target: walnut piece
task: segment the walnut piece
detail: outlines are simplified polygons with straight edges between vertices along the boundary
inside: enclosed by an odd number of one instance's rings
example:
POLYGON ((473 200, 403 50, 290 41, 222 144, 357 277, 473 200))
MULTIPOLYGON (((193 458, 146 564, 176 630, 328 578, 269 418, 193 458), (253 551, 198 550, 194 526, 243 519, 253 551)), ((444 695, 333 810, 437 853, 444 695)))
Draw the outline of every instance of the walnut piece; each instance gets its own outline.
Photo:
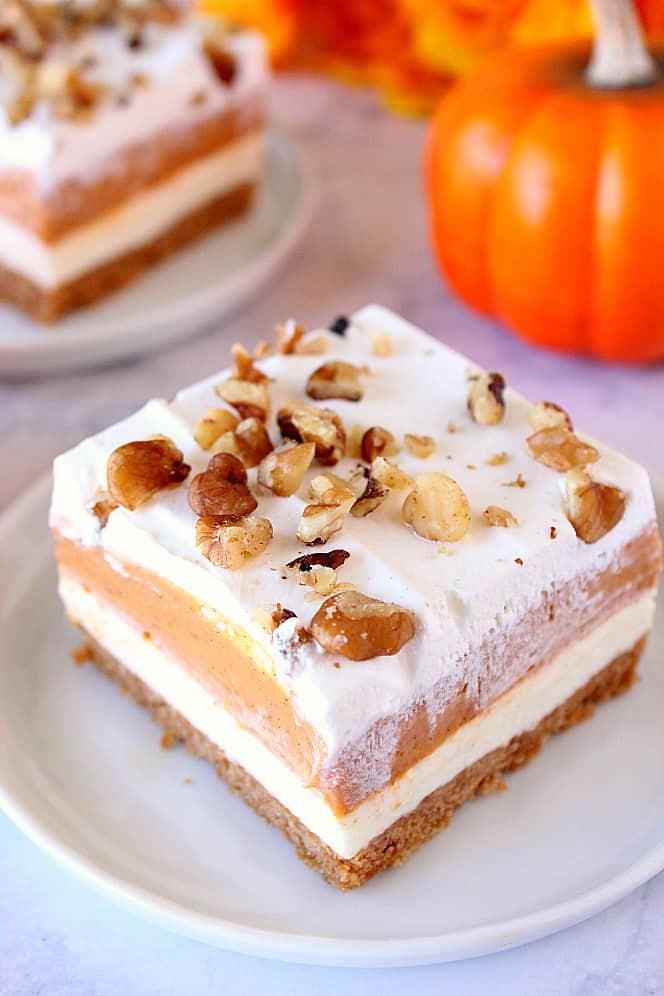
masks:
POLYGON ((577 468, 582 468, 598 460, 600 455, 596 448, 583 442, 572 432, 561 426, 552 426, 537 431, 526 439, 526 445, 531 457, 537 461, 554 470, 562 472, 577 468))
POLYGON ((415 634, 414 614, 398 605, 371 598, 357 591, 348 590, 333 595, 322 604, 311 621, 310 628, 316 641, 327 651, 355 661, 361 661, 383 656, 395 655, 415 634))
POLYGON ((353 364, 343 361, 336 360, 327 362, 312 372, 307 381, 306 390, 307 395, 316 400, 340 399, 356 402, 362 399, 363 391, 360 381, 360 377, 363 371, 353 364))
POLYGON ((379 507, 385 500, 389 494, 389 490, 378 482, 370 475, 366 478, 362 475, 360 479, 366 482, 363 490, 351 508, 351 514, 355 517, 365 517, 379 507))
POLYGON ((196 543, 200 553, 215 566, 231 570, 235 570, 241 567, 245 561, 255 556, 264 550, 272 539, 273 531, 271 523, 265 518, 250 516, 241 518, 231 515, 212 515, 199 518, 196 524, 196 543))
POLYGON ((289 319, 276 325, 274 329, 276 350, 279 354, 289 355, 295 352, 298 344, 307 332, 306 328, 298 323, 293 319, 289 319))
POLYGON ((436 449, 436 445, 435 441, 431 436, 406 433, 404 436, 404 442, 409 452, 417 458, 424 459, 433 454, 436 449))
POLYGON ((379 329, 374 329, 369 334, 369 339, 373 354, 378 357, 384 358, 392 355, 393 349, 391 337, 387 331, 379 329))
POLYGON ((295 401, 290 401, 281 406, 277 414, 277 422, 283 438, 292 439, 298 442, 314 442, 316 459, 323 465, 331 466, 337 463, 344 455, 346 439, 343 424, 337 413, 328 408, 318 408, 312 405, 295 401))
POLYGON ((176 446, 172 440, 164 436, 158 436, 150 439, 127 443, 114 450, 109 456, 107 466, 107 488, 112 500, 123 507, 133 511, 157 493, 165 488, 182 483, 188 477, 191 467, 184 462, 182 453, 176 446))
POLYGON ((621 489, 592 480, 588 474, 578 469, 572 469, 567 474, 565 484, 568 517, 578 537, 587 544, 593 544, 602 538, 622 519, 625 508, 625 494, 621 489))
POLYGON ((258 471, 258 484, 280 497, 288 497, 295 493, 302 483, 303 478, 313 459, 316 445, 312 442, 299 444, 287 444, 271 452, 261 461, 258 471))
POLYGON ((230 377, 215 386, 216 394, 234 408, 239 414, 242 419, 253 417, 266 421, 270 409, 270 395, 268 383, 264 381, 257 382, 234 377, 230 377))
POLYGON ((196 475, 191 482, 188 496, 190 507, 199 517, 229 516, 242 517, 248 515, 256 509, 257 503, 247 484, 247 472, 242 462, 235 455, 225 452, 219 452, 212 457, 205 472, 196 475))
POLYGON ((395 438, 392 433, 388 430, 380 426, 373 426, 366 430, 363 435, 360 445, 360 453, 363 460, 370 463, 378 456, 382 456, 387 457, 396 455, 398 449, 395 438))
POLYGON ((297 532, 297 538, 307 545, 320 544, 326 542, 332 535, 340 530, 356 499, 355 494, 348 488, 333 485, 322 492, 315 503, 306 506, 303 510, 297 532))
POLYGON ((568 414, 563 408, 552 402, 544 401, 536 403, 532 406, 528 414, 528 421, 531 428, 536 432, 542 429, 555 428, 563 428, 573 433, 573 424, 568 414))
POLYGON ((471 520, 469 504, 465 493, 455 480, 443 473, 431 472, 418 477, 415 486, 403 502, 402 513, 404 521, 411 526, 417 534, 429 540, 451 542, 459 541, 468 533, 471 520))
POLYGON ((255 366, 255 358, 240 344, 237 343, 232 346, 231 351, 233 358, 233 365, 231 369, 231 377, 254 383, 263 383, 268 381, 269 379, 265 373, 255 366))
POLYGON ((300 584, 312 587, 315 593, 320 596, 331 594, 337 586, 337 571, 350 556, 349 552, 339 549, 300 556, 286 565, 283 571, 283 578, 292 578, 300 584))
POLYGON ((501 466, 510 461, 510 455, 503 451, 487 456, 485 461, 485 465, 490 466, 501 466))
POLYGON ((382 456, 378 456, 372 461, 371 468, 371 475, 378 483, 390 488, 401 490, 412 486, 414 480, 394 463, 382 456))
POLYGON ((204 450, 209 450, 224 433, 231 432, 237 427, 239 420, 236 416, 226 409, 212 407, 208 410, 205 415, 197 421, 194 432, 194 437, 199 446, 204 450))
POLYGON ((273 449, 271 441, 262 419, 252 417, 243 419, 238 425, 234 432, 235 443, 237 450, 237 454, 247 468, 252 468, 258 465, 273 449))
POLYGON ((318 355, 328 353, 329 343, 328 338, 323 334, 307 334, 298 341, 295 346, 295 353, 301 355, 318 355))
POLYGON ((496 505, 489 505, 484 511, 484 517, 489 525, 504 528, 518 526, 518 519, 509 511, 496 505))
POLYGON ((505 411, 505 403, 504 399, 505 381, 503 375, 496 372, 479 374, 471 382, 467 403, 469 413, 474 421, 483 425, 495 425, 502 421, 505 411))
POLYGON ((119 506, 111 497, 108 491, 102 490, 98 491, 95 496, 95 500, 89 507, 98 520, 101 529, 105 528, 111 513, 119 506))

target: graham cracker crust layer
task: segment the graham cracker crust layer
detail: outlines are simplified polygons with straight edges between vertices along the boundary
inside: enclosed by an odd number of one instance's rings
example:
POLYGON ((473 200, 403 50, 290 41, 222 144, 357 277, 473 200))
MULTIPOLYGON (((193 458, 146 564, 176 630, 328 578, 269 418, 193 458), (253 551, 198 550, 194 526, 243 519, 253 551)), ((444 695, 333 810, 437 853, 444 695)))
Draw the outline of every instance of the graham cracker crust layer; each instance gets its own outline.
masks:
POLYGON ((43 323, 52 323, 67 312, 90 305, 132 281, 149 269, 189 243, 246 212, 250 207, 256 187, 254 182, 240 185, 186 216, 152 242, 104 264, 66 285, 47 291, 34 284, 28 279, 0 265, 0 299, 27 313, 43 323))
POLYGON ((235 794, 239 795, 263 818, 278 829, 292 842, 299 857, 317 871, 331 884, 342 890, 354 889, 387 868, 404 863, 413 852, 447 825, 456 808, 480 794, 486 794, 504 788, 503 775, 524 765, 536 755, 548 738, 591 716, 596 705, 628 690, 636 679, 636 668, 645 646, 646 638, 639 640, 632 649, 618 656, 559 707, 542 719, 536 728, 516 736, 507 744, 489 753, 425 798, 414 811, 403 816, 351 859, 341 858, 305 826, 239 765, 230 761, 221 750, 86 634, 86 642, 76 656, 78 662, 90 660, 140 706, 145 707, 165 731, 165 742, 182 741, 190 753, 209 761, 235 794))

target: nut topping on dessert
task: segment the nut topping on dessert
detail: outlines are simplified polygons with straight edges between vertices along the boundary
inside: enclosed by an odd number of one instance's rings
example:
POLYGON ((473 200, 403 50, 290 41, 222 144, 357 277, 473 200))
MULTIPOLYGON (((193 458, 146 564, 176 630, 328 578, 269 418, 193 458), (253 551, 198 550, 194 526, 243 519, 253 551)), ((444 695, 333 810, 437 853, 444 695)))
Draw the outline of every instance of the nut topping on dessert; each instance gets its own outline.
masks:
POLYGON ((251 516, 239 518, 233 515, 210 515, 199 518, 196 524, 196 544, 201 554, 215 566, 231 570, 239 569, 246 560, 255 556, 264 550, 272 538, 273 534, 271 523, 265 518, 251 516))
POLYGON ((99 524, 102 529, 106 526, 110 515, 119 505, 113 500, 107 491, 97 491, 94 502, 90 506, 91 510, 98 520, 99 524))
POLYGON ((219 397, 235 408, 241 418, 257 417, 265 421, 269 413, 270 407, 270 394, 267 382, 257 382, 231 377, 215 386, 215 390, 219 397))
POLYGON ((539 462, 557 471, 563 472, 576 468, 582 468, 598 460, 600 455, 596 448, 583 442, 572 432, 562 426, 552 426, 537 431, 526 439, 526 445, 530 455, 539 462))
POLYGON ((297 345, 306 333, 306 328, 298 323, 293 319, 289 319, 276 325, 274 330, 276 349, 278 353, 286 355, 293 354, 296 350, 297 345))
POLYGON ((348 590, 333 595, 322 604, 311 621, 310 628, 316 641, 326 650, 352 660, 359 661, 396 654, 415 634, 415 620, 411 612, 397 605, 369 597, 355 590, 348 590))
POLYGON ((362 437, 360 448, 360 453, 363 460, 370 464, 377 456, 382 456, 386 457, 396 455, 398 448, 393 434, 386 429, 380 426, 373 426, 365 431, 362 437))
POLYGON ((306 392, 308 396, 316 400, 340 399, 356 402, 362 399, 363 391, 360 381, 360 377, 363 371, 355 365, 344 361, 328 361, 318 368, 309 376, 306 387, 306 392))
POLYGON ((107 466, 107 481, 108 491, 113 501, 129 510, 133 511, 161 490, 170 486, 182 483, 188 477, 191 467, 184 462, 182 453, 168 437, 159 436, 148 439, 127 443, 114 450, 109 456, 107 466))
POLYGON ((327 408, 318 408, 312 405, 295 401, 290 401, 281 406, 277 414, 277 422, 283 438, 292 439, 298 442, 314 442, 316 459, 323 465, 331 466, 337 463, 344 455, 346 439, 343 423, 335 411, 327 408))
POLYGON ((242 462, 235 456, 229 453, 223 452, 214 455, 209 462, 207 470, 195 476, 191 482, 188 495, 190 507, 200 517, 222 516, 247 516, 256 509, 258 503, 247 485, 247 472, 242 462))
POLYGON ((485 465, 490 466, 501 466, 509 462, 510 456, 505 452, 500 452, 498 453, 492 454, 486 458, 485 465))
POLYGON ((331 594, 337 586, 337 569, 343 565, 350 555, 347 551, 338 549, 329 551, 306 555, 297 558, 285 566, 283 573, 283 578, 294 578, 299 584, 311 586, 317 595, 322 596, 331 594))
POLYGON ((397 490, 402 490, 413 485, 413 479, 394 463, 382 456, 378 456, 372 461, 371 470, 371 476, 379 483, 389 488, 393 488, 397 490))
POLYGON ((210 408, 203 417, 199 419, 195 426, 194 437, 199 446, 204 450, 209 450, 220 437, 227 432, 233 432, 239 423, 239 419, 226 409, 216 408, 210 408))
POLYGON ((608 533, 622 518, 625 508, 625 495, 621 489, 592 480, 590 476, 582 470, 576 469, 568 471, 565 483, 568 517, 578 537, 589 545, 595 543, 608 533))
POLYGON ((255 359, 242 345, 237 343, 232 346, 233 365, 231 369, 231 377, 241 380, 256 383, 262 383, 270 380, 265 373, 255 366, 255 359))
POLYGON ((393 348, 391 336, 384 330, 375 329, 371 331, 369 335, 370 344, 374 355, 378 357, 384 358, 392 355, 393 348))
POLYGON ((286 444, 278 449, 271 452, 261 461, 258 471, 258 483, 279 497, 287 497, 295 493, 300 486, 304 476, 314 457, 316 445, 312 442, 297 444, 286 444))
POLYGON ((496 372, 479 374, 472 379, 467 402, 469 412, 474 421, 483 425, 495 425, 502 421, 505 411, 505 403, 504 399, 505 381, 503 375, 496 372))
POLYGON ((424 459, 433 454, 436 449, 436 445, 435 441, 431 436, 406 433, 404 436, 404 442, 409 452, 417 458, 424 459))
POLYGON ((461 540, 470 528, 471 517, 469 505, 466 495, 457 482, 445 474, 433 472, 421 475, 417 480, 414 488, 405 499, 402 509, 403 518, 417 534, 429 540, 451 542, 461 540))
POLYGON ((351 508, 351 514, 355 517, 365 517, 379 507, 385 500, 389 494, 389 490, 378 482, 370 475, 365 479, 362 474, 359 480, 367 480, 364 489, 351 508))
POLYGON ((233 433, 237 450, 237 454, 247 468, 252 468, 258 465, 273 449, 271 441, 264 424, 260 418, 245 418, 238 425, 233 433))
POLYGON ((528 422, 532 429, 536 432, 542 429, 557 427, 566 429, 573 433, 573 425, 571 419, 567 413, 563 408, 552 402, 545 401, 534 404, 531 408, 528 415, 528 422))
POLYGON ((327 541, 332 535, 340 530, 356 499, 355 494, 348 488, 333 485, 322 492, 318 498, 316 503, 308 505, 304 508, 297 531, 297 538, 306 545, 321 544, 327 541))
POLYGON ((489 505, 484 511, 484 517, 489 525, 504 528, 518 526, 518 519, 509 511, 496 505, 489 505))

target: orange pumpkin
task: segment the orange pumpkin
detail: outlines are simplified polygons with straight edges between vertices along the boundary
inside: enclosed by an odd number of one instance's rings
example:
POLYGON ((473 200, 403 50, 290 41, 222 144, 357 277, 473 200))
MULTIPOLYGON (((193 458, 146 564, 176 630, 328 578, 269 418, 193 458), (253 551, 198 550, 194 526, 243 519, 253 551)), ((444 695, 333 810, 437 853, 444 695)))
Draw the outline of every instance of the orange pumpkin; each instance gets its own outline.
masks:
POLYGON ((497 57, 471 78, 456 85, 443 100, 431 126, 427 151, 427 179, 435 250, 441 268, 450 285, 473 307, 504 322, 526 340, 553 349, 581 352, 611 360, 646 362, 664 358, 664 77, 664 59, 651 56, 644 48, 638 22, 627 0, 594 0, 597 31, 594 50, 568 46, 535 50, 513 50, 497 57))

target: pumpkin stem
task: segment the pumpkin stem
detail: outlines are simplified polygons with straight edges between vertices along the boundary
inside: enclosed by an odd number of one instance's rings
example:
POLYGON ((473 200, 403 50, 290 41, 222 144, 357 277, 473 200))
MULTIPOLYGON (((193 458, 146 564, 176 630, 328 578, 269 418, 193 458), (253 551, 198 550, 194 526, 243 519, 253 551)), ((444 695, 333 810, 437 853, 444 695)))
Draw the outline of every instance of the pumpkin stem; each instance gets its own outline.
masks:
POLYGON ((647 50, 638 16, 632 0, 590 0, 595 26, 595 41, 592 56, 586 72, 586 80, 594 87, 620 88, 649 83, 660 77, 657 64, 647 50))

